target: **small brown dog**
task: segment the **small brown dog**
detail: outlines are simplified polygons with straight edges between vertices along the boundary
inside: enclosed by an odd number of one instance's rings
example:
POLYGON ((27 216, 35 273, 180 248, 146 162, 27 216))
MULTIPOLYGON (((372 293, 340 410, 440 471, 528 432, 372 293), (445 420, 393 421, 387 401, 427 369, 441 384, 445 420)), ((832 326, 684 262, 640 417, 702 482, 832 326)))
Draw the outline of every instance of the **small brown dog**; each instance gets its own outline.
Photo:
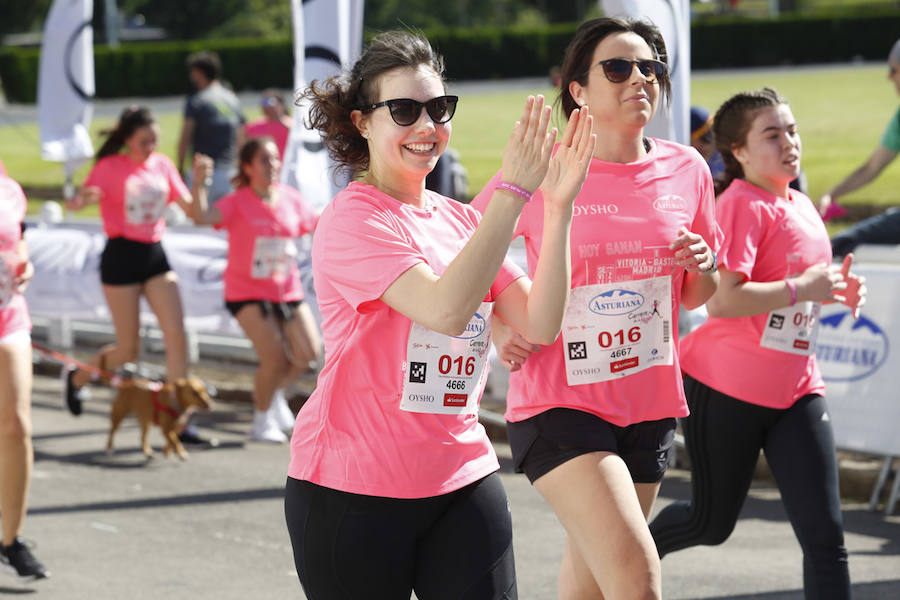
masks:
POLYGON ((142 450, 147 458, 152 458, 154 452, 147 440, 151 424, 155 423, 159 425, 166 440, 166 445, 163 451, 166 457, 173 450, 184 461, 187 457, 187 453, 178 437, 178 433, 183 427, 189 414, 195 410, 208 410, 212 405, 212 401, 203 382, 195 377, 180 379, 174 384, 162 384, 145 379, 124 380, 119 385, 119 390, 111 409, 111 426, 108 439, 107 452, 112 453, 114 435, 125 416, 134 412, 140 424, 142 450))

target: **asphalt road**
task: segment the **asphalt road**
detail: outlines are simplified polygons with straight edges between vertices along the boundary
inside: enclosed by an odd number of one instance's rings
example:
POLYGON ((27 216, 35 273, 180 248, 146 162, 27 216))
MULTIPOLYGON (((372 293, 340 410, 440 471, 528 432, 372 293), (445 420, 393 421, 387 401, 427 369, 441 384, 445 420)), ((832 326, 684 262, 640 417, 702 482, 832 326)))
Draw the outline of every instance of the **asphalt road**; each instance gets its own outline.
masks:
MULTIPOLYGON (((35 552, 53 572, 50 580, 22 587, 11 578, 0 575, 0 594, 71 600, 146 599, 234 600, 304 597, 296 577, 283 516, 283 490, 289 448, 245 442, 252 410, 246 402, 220 402, 201 424, 201 431, 220 440, 219 448, 193 451, 188 462, 160 457, 145 462, 139 451, 136 421, 127 419, 116 436, 117 453, 108 457, 104 451, 110 398, 107 390, 98 390, 80 418, 71 417, 61 405, 59 379, 40 375, 35 378, 33 412, 36 461, 25 535, 37 543, 35 552)), ((724 546, 689 549, 669 556, 663 562, 664 597, 670 600, 712 598, 781 600, 802 598, 801 555, 776 491, 764 483, 755 484, 737 529, 724 546)), ((519 595, 523 599, 553 599, 564 534, 553 514, 523 476, 511 473, 508 448, 500 441, 495 445, 503 463, 502 477, 508 493, 514 522, 519 595)), ((857 600, 900 598, 900 517, 868 512, 862 503, 844 505, 854 596, 857 600)), ((663 485, 659 506, 690 494, 686 472, 672 471, 663 485)), ((154 429, 150 441, 159 449, 162 436, 154 429)))

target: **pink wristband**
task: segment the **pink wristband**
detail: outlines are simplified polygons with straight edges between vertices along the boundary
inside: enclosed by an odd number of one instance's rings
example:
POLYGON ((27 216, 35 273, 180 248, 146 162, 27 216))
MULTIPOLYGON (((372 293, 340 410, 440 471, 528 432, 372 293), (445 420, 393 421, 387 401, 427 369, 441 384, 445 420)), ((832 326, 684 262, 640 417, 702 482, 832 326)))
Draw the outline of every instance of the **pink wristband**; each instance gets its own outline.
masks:
POLYGON ((797 299, 797 291, 795 283, 789 279, 785 278, 787 279, 784 280, 787 286, 790 293, 790 306, 795 306, 797 299))
POLYGON ((496 187, 504 190, 509 191, 522 197, 528 202, 532 199, 533 193, 517 185, 508 182, 502 181, 496 185, 496 187))

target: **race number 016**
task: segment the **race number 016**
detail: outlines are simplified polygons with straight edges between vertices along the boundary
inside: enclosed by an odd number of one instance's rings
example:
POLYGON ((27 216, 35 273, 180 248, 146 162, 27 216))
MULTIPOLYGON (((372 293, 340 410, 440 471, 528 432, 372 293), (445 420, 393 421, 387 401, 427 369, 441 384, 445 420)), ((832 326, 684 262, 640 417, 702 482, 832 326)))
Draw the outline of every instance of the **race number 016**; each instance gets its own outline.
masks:
POLYGON ((793 321, 794 325, 799 328, 799 327, 810 328, 815 322, 815 317, 811 315, 805 313, 799 312, 794 313, 793 321))
POLYGON ((597 339, 602 349, 608 348, 612 346, 614 342, 618 342, 617 346, 623 346, 626 342, 633 343, 637 343, 641 338, 640 326, 633 326, 626 332, 621 329, 615 332, 601 331, 597 339))
POLYGON ((454 366, 456 367, 455 375, 461 376, 463 375, 470 376, 474 374, 476 363, 475 357, 471 356, 464 360, 463 356, 457 356, 455 359, 448 355, 443 355, 439 358, 438 367, 440 373, 445 375, 450 374, 454 366))

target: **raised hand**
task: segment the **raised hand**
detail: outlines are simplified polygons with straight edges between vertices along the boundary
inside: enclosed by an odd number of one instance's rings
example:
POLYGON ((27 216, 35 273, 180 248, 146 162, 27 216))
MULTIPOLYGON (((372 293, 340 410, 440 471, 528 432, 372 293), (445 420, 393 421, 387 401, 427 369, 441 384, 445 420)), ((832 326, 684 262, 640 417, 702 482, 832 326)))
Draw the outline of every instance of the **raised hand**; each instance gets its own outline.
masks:
POLYGON ((85 186, 73 197, 66 200, 66 209, 78 211, 90 204, 99 203, 103 195, 101 188, 94 186, 85 186))
POLYGON ((691 232, 684 226, 678 229, 678 237, 668 247, 675 252, 676 264, 688 271, 694 273, 704 273, 713 268, 714 261, 713 252, 701 235, 691 232))
POLYGON ((842 293, 843 300, 839 300, 851 309, 854 319, 858 319, 861 307, 866 303, 867 289, 865 285, 865 277, 860 276, 855 274, 850 271, 854 258, 852 253, 845 256, 840 272, 844 282, 847 286, 842 293))
POLYGON ((540 185, 548 169, 552 148, 558 132, 555 128, 548 132, 551 112, 551 107, 545 105, 544 97, 540 95, 536 97, 529 96, 526 102, 522 117, 514 126, 503 155, 502 168, 504 181, 518 186, 533 193, 540 185))
POLYGON ((586 105, 572 112, 568 121, 561 143, 550 161, 547 173, 540 187, 542 191, 545 203, 561 207, 571 207, 585 180, 598 137, 592 132, 593 119, 586 105))
POLYGON ((214 162, 212 158, 203 154, 198 153, 194 154, 192 167, 193 171, 193 181, 197 183, 203 183, 204 185, 208 185, 207 181, 211 178, 213 174, 214 162))

